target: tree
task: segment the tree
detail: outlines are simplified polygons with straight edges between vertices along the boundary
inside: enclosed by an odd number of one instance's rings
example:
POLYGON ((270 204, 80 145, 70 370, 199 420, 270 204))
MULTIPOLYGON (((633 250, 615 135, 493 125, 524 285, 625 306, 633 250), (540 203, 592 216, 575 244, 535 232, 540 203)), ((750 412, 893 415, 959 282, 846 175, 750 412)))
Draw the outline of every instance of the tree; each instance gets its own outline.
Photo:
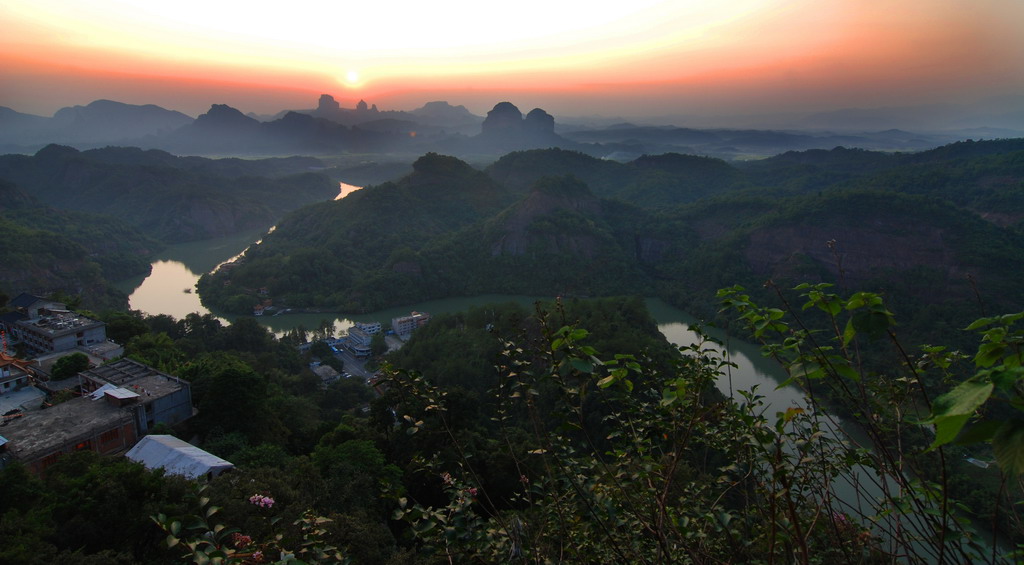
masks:
MULTIPOLYGON (((808 391, 807 408, 796 406, 769 415, 755 391, 740 391, 736 399, 711 394, 713 384, 728 366, 720 345, 706 340, 682 348, 670 369, 632 355, 603 356, 587 343, 590 332, 576 326, 544 326, 544 338, 532 346, 508 340, 498 363, 499 383, 493 390, 496 427, 492 432, 519 476, 518 487, 502 488, 487 467, 493 459, 463 426, 452 426, 451 394, 416 373, 388 370, 385 380, 404 435, 418 438, 407 446, 412 461, 420 460, 424 485, 397 499, 395 518, 405 521, 427 550, 451 561, 547 561, 658 563, 687 562, 737 562, 854 563, 907 559, 913 562, 1010 562, 1016 557, 979 544, 965 508, 954 500, 948 486, 949 461, 957 458, 942 445, 929 446, 922 426, 928 411, 914 411, 930 400, 921 385, 920 364, 906 357, 887 374, 870 367, 863 354, 893 341, 894 318, 877 295, 859 292, 844 298, 827 292, 825 286, 800 286, 805 309, 760 307, 736 287, 722 292, 722 301, 808 391), (855 414, 875 441, 875 449, 855 448, 838 436, 834 422, 819 401, 826 386, 855 414), (881 485, 877 497, 862 493, 855 502, 834 495, 836 486, 856 471, 881 485), (816 310, 825 317, 800 316, 816 310)), ((948 418, 952 427, 985 401, 986 395, 952 393, 944 402, 931 401, 935 419, 948 418)), ((922 360, 941 367, 956 357, 930 348, 922 360)), ((1000 345, 981 349, 1001 358, 1010 350, 1000 345)), ((1005 343, 999 330, 986 343, 1005 343)))
POLYGON ((388 346, 384 334, 379 332, 371 337, 370 347, 371 349, 371 355, 376 356, 382 355, 388 351, 388 346))
POLYGON ((136 336, 150 332, 150 327, 143 318, 141 312, 136 311, 126 312, 115 311, 117 312, 111 312, 103 316, 103 320, 106 324, 106 333, 108 338, 117 343, 122 345, 127 344, 130 339, 136 336))
POLYGON ((58 359, 54 364, 51 371, 52 378, 58 380, 68 378, 76 374, 89 368, 90 362, 88 356, 80 352, 77 352, 64 356, 58 359))
POLYGON ((189 374, 202 374, 201 380, 193 388, 193 398, 199 409, 197 424, 203 434, 214 430, 242 433, 253 446, 263 442, 280 443, 286 440, 287 432, 270 407, 268 396, 268 381, 257 373, 237 357, 230 354, 221 353, 206 356, 189 369, 189 374))
POLYGON ((173 340, 165 333, 147 333, 133 337, 125 347, 125 355, 165 372, 173 372, 178 369, 185 358, 184 354, 173 340))

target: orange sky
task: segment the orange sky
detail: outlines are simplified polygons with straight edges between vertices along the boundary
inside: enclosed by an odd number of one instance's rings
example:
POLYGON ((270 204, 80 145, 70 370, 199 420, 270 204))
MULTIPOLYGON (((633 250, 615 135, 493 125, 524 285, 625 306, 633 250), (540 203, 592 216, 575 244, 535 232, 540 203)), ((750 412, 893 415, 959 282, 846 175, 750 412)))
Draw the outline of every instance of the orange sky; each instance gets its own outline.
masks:
POLYGON ((1024 94, 1024 0, 769 0, 584 2, 524 0, 515 4, 440 0, 420 4, 382 0, 357 4, 308 0, 270 1, 6 0, 0 6, 0 106, 47 116, 60 108, 103 98, 138 104, 151 103, 197 116, 216 102, 259 113, 314 106, 320 93, 330 93, 349 108, 361 97, 383 109, 412 109, 434 99, 464 105, 481 116, 498 101, 511 100, 524 110, 539 106, 556 115, 748 114, 940 103, 976 104, 993 97, 1024 94))

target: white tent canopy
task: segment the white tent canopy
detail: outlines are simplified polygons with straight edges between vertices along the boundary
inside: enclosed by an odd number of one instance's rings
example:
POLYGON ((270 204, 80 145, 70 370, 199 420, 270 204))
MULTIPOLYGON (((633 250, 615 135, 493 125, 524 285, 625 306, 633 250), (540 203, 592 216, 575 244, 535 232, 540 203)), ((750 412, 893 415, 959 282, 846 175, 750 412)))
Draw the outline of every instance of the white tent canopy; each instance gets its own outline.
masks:
POLYGON ((147 435, 126 453, 126 457, 134 461, 142 463, 148 469, 162 468, 168 473, 193 478, 205 476, 212 478, 234 468, 233 464, 175 437, 168 435, 147 435))

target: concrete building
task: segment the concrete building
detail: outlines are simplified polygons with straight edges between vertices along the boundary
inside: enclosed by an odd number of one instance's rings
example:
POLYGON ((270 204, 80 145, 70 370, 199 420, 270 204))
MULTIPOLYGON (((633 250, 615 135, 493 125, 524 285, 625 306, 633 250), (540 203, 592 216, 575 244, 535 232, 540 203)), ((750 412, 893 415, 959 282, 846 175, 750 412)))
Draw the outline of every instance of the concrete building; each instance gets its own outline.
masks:
POLYGON ((166 374, 134 360, 125 358, 106 365, 98 366, 79 373, 82 393, 90 393, 108 385, 130 391, 138 396, 126 407, 132 412, 139 435, 146 435, 156 424, 174 425, 192 416, 193 412, 191 398, 190 383, 177 377, 166 374))
POLYGON ((391 322, 392 330, 397 334, 401 336, 408 336, 416 329, 427 323, 430 319, 430 315, 426 313, 414 312, 407 316, 393 318, 391 322))
POLYGON ((0 469, 12 460, 18 460, 39 475, 56 462, 61 455, 78 451, 89 450, 104 454, 118 453, 127 449, 136 443, 137 437, 131 413, 123 409, 119 400, 104 394, 97 397, 86 396, 73 399, 44 410, 26 411, 16 418, 10 419, 0 430, 0 469))
POLYGON ((106 343, 105 323, 87 318, 76 313, 65 310, 53 310, 43 317, 26 319, 15 323, 15 329, 19 340, 30 352, 37 355, 106 343))
POLYGON ((354 327, 359 329, 370 335, 374 335, 380 333, 382 329, 382 324, 379 322, 365 323, 367 322, 355 322, 354 327))
POLYGON ((105 454, 121 453, 130 448, 159 423, 176 424, 192 416, 190 385, 187 381, 168 375, 130 359, 124 359, 79 373, 78 377, 83 395, 42 410, 27 410, 7 419, 0 432, 0 468, 13 459, 19 460, 36 473, 42 473, 63 454, 84 450, 105 454))
POLYGON ((346 345, 353 353, 357 357, 368 357, 371 353, 371 345, 372 336, 364 330, 358 327, 353 327, 349 329, 346 341, 346 345))
POLYGON ((106 338, 105 323, 82 316, 67 309, 64 304, 26 293, 22 293, 8 303, 16 310, 0 315, 0 333, 7 349, 20 344, 33 356, 79 348, 85 350, 109 344, 106 338))

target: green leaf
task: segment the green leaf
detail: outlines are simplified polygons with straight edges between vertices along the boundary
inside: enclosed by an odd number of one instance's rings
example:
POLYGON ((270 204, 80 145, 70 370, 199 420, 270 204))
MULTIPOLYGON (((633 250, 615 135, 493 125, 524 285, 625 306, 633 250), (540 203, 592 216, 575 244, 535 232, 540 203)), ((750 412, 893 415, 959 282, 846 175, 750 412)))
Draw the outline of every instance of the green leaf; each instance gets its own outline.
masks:
POLYGON ((570 333, 569 338, 574 341, 579 341, 587 337, 590 333, 586 330, 581 328, 577 328, 570 333))
POLYGON ((1012 474, 1019 474, 1024 472, 1024 421, 1018 420, 1008 420, 996 431, 992 441, 993 450, 998 464, 1005 472, 1012 474))
POLYGON ((979 318, 969 325, 965 330, 970 331, 978 329, 984 327, 994 322, 993 318, 979 318))
POLYGON ((974 380, 967 380, 950 391, 936 398, 933 404, 933 416, 929 422, 934 422, 945 417, 960 415, 970 415, 989 398, 994 388, 993 382, 982 382, 974 380))
POLYGON ((843 344, 844 346, 848 345, 853 338, 857 334, 853 324, 852 319, 848 320, 843 333, 843 344))
POLYGON ((413 529, 417 534, 422 535, 430 531, 436 526, 436 522, 433 520, 426 520, 419 522, 413 526, 413 529))
POLYGON ((854 382, 860 382, 861 378, 861 375, 841 358, 835 358, 832 365, 838 375, 854 382))
POLYGON ((859 333, 867 334, 871 339, 876 339, 885 335, 886 331, 890 325, 890 317, 881 312, 873 311, 867 311, 854 314, 851 320, 853 328, 859 333))
POLYGON ((970 418, 970 415, 960 415, 943 418, 935 423, 936 429, 936 435, 935 439, 928 449, 933 449, 953 441, 970 418))
POLYGON ((960 445, 966 445, 986 442, 991 441, 997 431, 1004 422, 991 420, 977 423, 968 427, 955 439, 955 444, 960 445))
POLYGON ((1006 343, 1001 342, 987 343, 980 346, 974 360, 976 365, 980 367, 990 367, 1001 358, 1006 348, 1006 343))
POLYGON ((577 358, 571 358, 570 361, 571 365, 578 371, 584 373, 592 373, 594 369, 593 364, 589 361, 577 358))
POLYGON ((993 383, 970 380, 962 383, 950 391, 936 398, 933 404, 933 416, 924 422, 934 424, 936 428, 936 437, 929 449, 933 449, 954 440, 972 415, 990 396, 994 388, 993 383))

